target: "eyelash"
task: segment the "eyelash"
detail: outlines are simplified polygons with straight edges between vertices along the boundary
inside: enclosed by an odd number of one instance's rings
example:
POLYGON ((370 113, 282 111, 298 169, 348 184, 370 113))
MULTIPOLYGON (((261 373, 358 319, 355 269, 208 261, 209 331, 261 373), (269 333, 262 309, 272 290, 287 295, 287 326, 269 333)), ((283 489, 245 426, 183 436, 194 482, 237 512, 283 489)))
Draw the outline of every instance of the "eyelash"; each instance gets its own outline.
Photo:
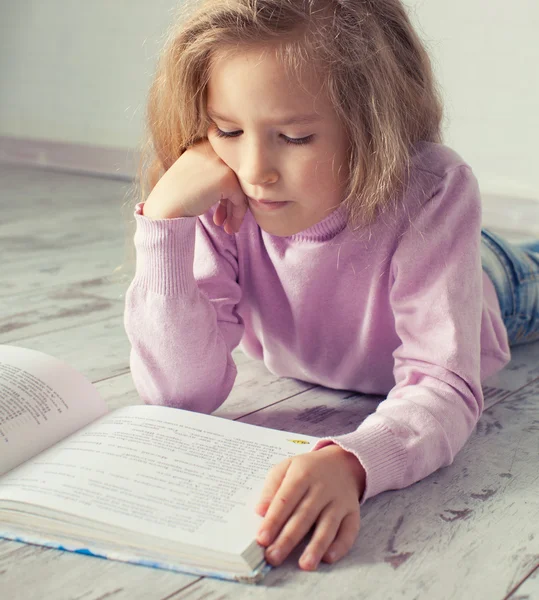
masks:
MULTIPOLYGON (((289 138, 286 136, 282 136, 287 144, 296 145, 303 145, 309 143, 314 137, 314 135, 310 135, 303 138, 289 138)), ((232 138, 237 137, 238 132, 224 132, 217 127, 215 127, 216 131, 216 135, 221 138, 232 138)))

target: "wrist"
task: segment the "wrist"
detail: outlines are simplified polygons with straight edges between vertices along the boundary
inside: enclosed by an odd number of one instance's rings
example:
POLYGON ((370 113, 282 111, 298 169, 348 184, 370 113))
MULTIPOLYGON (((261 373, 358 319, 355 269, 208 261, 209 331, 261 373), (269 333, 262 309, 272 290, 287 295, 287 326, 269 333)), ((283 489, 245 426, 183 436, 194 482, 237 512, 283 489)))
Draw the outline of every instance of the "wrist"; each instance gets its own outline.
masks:
POLYGON ((142 204, 142 215, 153 220, 165 219, 182 218, 190 216, 182 212, 181 207, 168 207, 163 203, 150 202, 150 198, 148 198, 145 203, 142 204))
POLYGON ((332 445, 326 446, 321 450, 329 450, 342 456, 350 470, 352 471, 354 478, 357 484, 358 498, 360 499, 363 495, 366 484, 366 472, 363 466, 357 457, 351 452, 344 449, 340 446, 338 444, 332 443, 332 445))
POLYGON ((349 461, 350 466, 354 474, 358 487, 358 498, 362 497, 365 489, 366 483, 366 472, 358 458, 350 452, 344 451, 349 461))

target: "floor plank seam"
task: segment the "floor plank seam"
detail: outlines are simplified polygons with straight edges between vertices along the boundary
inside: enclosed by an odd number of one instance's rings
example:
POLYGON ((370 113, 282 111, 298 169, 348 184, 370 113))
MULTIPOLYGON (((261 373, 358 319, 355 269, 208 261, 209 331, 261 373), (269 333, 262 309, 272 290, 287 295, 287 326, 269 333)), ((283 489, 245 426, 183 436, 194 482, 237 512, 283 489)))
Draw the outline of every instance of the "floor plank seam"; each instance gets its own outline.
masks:
MULTIPOLYGON (((20 338, 13 339, 9 339, 5 341, 1 341, 0 343, 10 345, 15 345, 19 342, 39 337, 43 337, 50 334, 57 333, 74 329, 80 329, 82 324, 78 323, 71 326, 68 326, 57 329, 53 329, 20 338)), ((116 316, 109 316, 101 319, 97 319, 94 321, 89 321, 84 323, 84 326, 88 326, 110 320, 118 320, 118 315, 116 316)))
POLYGON ((101 379, 93 380, 92 381, 93 384, 95 384, 111 380, 116 378, 125 376, 126 374, 130 374, 130 367, 126 367, 124 371, 105 377, 101 379))
MULTIPOLYGON (((526 580, 530 578, 537 569, 539 569, 539 563, 537 563, 531 570, 528 574, 523 577, 520 582, 517 583, 511 590, 502 600, 510 600, 511 596, 526 582, 526 580)), ((525 596, 526 599, 529 596, 525 596)))
POLYGON ((177 596, 177 594, 180 594, 189 588, 199 583, 206 578, 202 577, 199 577, 199 578, 192 582, 182 587, 171 594, 159 600, 171 600, 177 596))
POLYGON ((313 385, 313 386, 286 397, 282 399, 267 405, 263 407, 245 414, 239 417, 234 418, 232 420, 236 421, 265 410, 269 408, 277 405, 290 399, 301 395, 302 394, 317 388, 321 387, 317 385, 313 385))
POLYGON ((494 403, 485 408, 482 414, 489 411, 500 403, 504 402, 511 401, 511 397, 515 395, 525 389, 526 387, 534 385, 539 381, 539 376, 515 390, 510 391, 507 395, 499 399, 494 403))

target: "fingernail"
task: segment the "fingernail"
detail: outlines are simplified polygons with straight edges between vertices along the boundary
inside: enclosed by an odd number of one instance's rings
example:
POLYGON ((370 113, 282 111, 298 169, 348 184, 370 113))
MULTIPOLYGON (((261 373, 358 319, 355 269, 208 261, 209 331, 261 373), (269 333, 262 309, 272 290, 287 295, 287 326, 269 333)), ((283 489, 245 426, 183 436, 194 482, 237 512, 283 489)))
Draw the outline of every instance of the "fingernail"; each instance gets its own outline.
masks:
POLYGON ((258 541, 263 545, 268 544, 270 540, 270 536, 268 531, 264 530, 259 533, 258 537, 258 541))
POLYGON ((269 504, 266 502, 259 502, 261 503, 257 504, 255 509, 257 513, 265 513, 269 507, 269 504))
POLYGON ((307 554, 303 556, 302 561, 303 565, 307 568, 313 568, 315 565, 315 560, 313 556, 309 554, 307 554))
POLYGON ((276 548, 269 551, 269 557, 270 557, 272 561, 279 562, 281 558, 281 551, 277 548, 276 548))

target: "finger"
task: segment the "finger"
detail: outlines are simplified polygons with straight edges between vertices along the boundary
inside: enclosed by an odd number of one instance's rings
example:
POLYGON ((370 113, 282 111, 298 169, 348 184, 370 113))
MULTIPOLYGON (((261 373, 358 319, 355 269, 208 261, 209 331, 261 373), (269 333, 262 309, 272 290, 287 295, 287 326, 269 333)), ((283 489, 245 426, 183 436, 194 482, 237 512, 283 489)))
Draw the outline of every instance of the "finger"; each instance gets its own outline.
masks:
POLYGON ((220 201, 217 211, 219 211, 219 218, 222 226, 225 232, 230 233, 227 231, 228 215, 228 203, 229 205, 227 198, 220 201))
POLYGON ((275 539, 290 516, 307 493, 310 488, 310 480, 305 477, 298 476, 297 474, 290 476, 290 470, 288 470, 267 511, 260 533, 260 543, 266 545, 261 539, 267 540, 267 544, 271 543, 275 539), (268 535, 264 539, 263 531, 266 531, 268 535))
POLYGON ((234 231, 238 232, 240 230, 243 219, 247 211, 247 203, 243 202, 239 204, 232 203, 232 219, 231 223, 234 231))
POLYGON ((353 545, 358 535, 360 528, 360 513, 358 510, 357 512, 349 513, 342 521, 335 539, 324 554, 322 559, 324 562, 333 563, 346 555, 353 545))
MULTIPOLYGON (((313 493, 311 487, 311 492, 305 496, 292 515, 288 520, 274 542, 267 550, 267 557, 272 564, 276 565, 281 563, 304 537, 308 533, 312 526, 324 513, 325 507, 323 502, 313 493)), ((336 523, 334 535, 338 528, 338 522, 336 523)), ((328 546, 334 538, 332 537, 327 544, 328 546)))
POLYGON ((226 221, 224 225, 224 229, 226 233, 231 234, 235 233, 234 232, 232 225, 232 205, 231 201, 227 198, 226 207, 226 221))
POLYGON ((330 502, 319 515, 317 525, 309 543, 299 560, 299 565, 302 569, 309 570, 315 570, 326 551, 335 539, 342 521, 343 521, 343 515, 337 508, 334 502, 330 502))
POLYGON ((226 218, 226 207, 227 199, 221 199, 218 205, 213 217, 214 223, 218 226, 222 226, 226 218))
POLYGON ((247 198, 241 189, 242 188, 235 188, 228 194, 227 198, 232 205, 233 209, 231 217, 234 221, 235 231, 239 231, 240 226, 244 216, 248 209, 248 205, 247 198))
POLYGON ((264 516, 282 482, 291 463, 291 459, 286 459, 272 468, 267 475, 262 491, 260 495, 260 499, 255 510, 259 515, 264 516))

